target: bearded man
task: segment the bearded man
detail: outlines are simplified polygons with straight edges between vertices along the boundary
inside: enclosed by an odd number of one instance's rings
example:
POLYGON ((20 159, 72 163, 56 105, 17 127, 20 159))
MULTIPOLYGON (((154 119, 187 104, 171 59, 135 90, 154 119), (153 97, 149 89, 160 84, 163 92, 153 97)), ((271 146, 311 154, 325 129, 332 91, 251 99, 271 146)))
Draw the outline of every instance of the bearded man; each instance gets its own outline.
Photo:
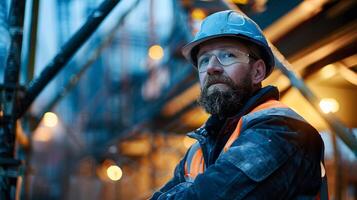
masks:
POLYGON ((205 124, 200 128, 187 135, 197 140, 189 149, 184 157, 176 167, 173 178, 152 196, 151 199, 180 199, 184 200, 195 199, 302 199, 327 199, 327 190, 323 164, 323 142, 318 132, 300 116, 287 106, 279 102, 279 91, 273 86, 262 87, 261 82, 270 74, 274 67, 274 57, 265 37, 259 27, 249 18, 240 13, 229 10, 215 13, 207 17, 203 22, 200 30, 192 41, 183 48, 183 54, 197 69, 201 87, 201 93, 198 103, 211 115, 205 124))

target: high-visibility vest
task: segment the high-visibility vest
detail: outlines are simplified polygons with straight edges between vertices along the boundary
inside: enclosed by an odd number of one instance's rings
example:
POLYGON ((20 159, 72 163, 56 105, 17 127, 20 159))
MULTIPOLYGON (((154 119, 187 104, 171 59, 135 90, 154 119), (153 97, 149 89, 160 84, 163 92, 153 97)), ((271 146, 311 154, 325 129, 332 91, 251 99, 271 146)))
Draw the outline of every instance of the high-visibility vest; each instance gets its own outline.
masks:
MULTIPOLYGON (((204 172, 206 168, 202 151, 200 144, 196 141, 191 147, 188 153, 184 167, 185 178, 187 182, 188 181, 193 182, 197 175, 204 172)), ((269 100, 264 103, 260 104, 247 114, 249 114, 260 111, 265 109, 278 108, 289 108, 286 105, 276 100, 269 100)), ((324 165, 322 160, 320 164, 321 166, 321 170, 322 184, 319 192, 317 196, 316 195, 316 200, 324 200, 328 199, 327 186, 327 179, 325 174, 325 170, 324 165)), ((242 116, 238 122, 236 127, 234 131, 231 135, 224 147, 221 154, 227 151, 231 146, 235 140, 239 137, 242 125, 242 116)))

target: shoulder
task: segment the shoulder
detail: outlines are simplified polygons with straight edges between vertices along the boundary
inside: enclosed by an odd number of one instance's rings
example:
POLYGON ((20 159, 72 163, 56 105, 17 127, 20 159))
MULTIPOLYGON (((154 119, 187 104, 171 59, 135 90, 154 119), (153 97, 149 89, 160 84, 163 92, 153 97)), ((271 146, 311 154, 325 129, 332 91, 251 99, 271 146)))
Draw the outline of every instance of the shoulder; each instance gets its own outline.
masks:
POLYGON ((257 112, 252 115, 249 114, 244 117, 245 122, 243 124, 240 136, 236 139, 227 153, 223 155, 224 159, 229 161, 241 170, 253 180, 258 181, 263 180, 269 176, 275 171, 286 163, 291 164, 295 170, 302 170, 301 173, 308 171, 304 166, 316 166, 316 175, 318 172, 323 150, 323 142, 317 130, 315 129, 301 117, 292 110, 288 108, 274 108, 257 112))
POLYGON ((323 148, 323 142, 321 137, 317 130, 302 117, 290 108, 270 108, 246 115, 242 119, 243 121, 241 133, 242 135, 251 134, 247 137, 252 137, 252 134, 263 134, 265 138, 273 139, 278 142, 279 140, 279 144, 284 145, 292 146, 306 156, 311 157, 312 160, 320 160, 322 156, 323 148))
POLYGON ((269 119, 269 118, 282 119, 294 121, 301 121, 307 123, 306 120, 289 107, 284 107, 282 108, 270 108, 251 113, 246 114, 248 115, 243 116, 243 120, 244 126, 251 125, 251 122, 257 122, 269 119))

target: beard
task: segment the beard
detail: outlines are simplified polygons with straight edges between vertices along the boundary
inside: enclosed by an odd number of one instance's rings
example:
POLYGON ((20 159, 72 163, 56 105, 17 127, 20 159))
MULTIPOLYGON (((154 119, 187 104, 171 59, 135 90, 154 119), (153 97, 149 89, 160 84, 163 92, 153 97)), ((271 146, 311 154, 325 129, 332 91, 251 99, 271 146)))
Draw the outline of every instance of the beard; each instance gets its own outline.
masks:
POLYGON ((212 76, 208 76, 203 88, 202 87, 200 98, 199 96, 198 102, 207 112, 213 115, 217 115, 222 118, 230 117, 238 113, 238 112, 253 93, 253 87, 250 79, 248 75, 243 79, 239 85, 235 83, 228 77, 220 75, 214 75, 212 76), (215 83, 224 83, 229 88, 223 91, 213 87, 213 91, 208 91, 209 87, 215 83))

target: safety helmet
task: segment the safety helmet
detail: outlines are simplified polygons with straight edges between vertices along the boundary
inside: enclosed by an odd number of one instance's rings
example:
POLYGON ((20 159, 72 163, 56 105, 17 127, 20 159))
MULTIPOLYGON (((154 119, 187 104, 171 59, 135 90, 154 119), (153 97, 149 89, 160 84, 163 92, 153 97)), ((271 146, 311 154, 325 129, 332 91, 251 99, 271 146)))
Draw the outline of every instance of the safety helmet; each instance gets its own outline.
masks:
POLYGON ((183 47, 182 52, 186 59, 190 62, 197 68, 197 57, 198 49, 199 45, 205 42, 216 38, 227 37, 231 37, 244 40, 256 44, 260 50, 262 54, 262 59, 266 62, 267 70, 266 77, 271 73, 273 69, 275 64, 274 60, 274 56, 262 31, 256 23, 252 20, 243 14, 232 10, 223 11, 217 12, 205 18, 201 25, 199 32, 197 33, 192 41, 183 47))

